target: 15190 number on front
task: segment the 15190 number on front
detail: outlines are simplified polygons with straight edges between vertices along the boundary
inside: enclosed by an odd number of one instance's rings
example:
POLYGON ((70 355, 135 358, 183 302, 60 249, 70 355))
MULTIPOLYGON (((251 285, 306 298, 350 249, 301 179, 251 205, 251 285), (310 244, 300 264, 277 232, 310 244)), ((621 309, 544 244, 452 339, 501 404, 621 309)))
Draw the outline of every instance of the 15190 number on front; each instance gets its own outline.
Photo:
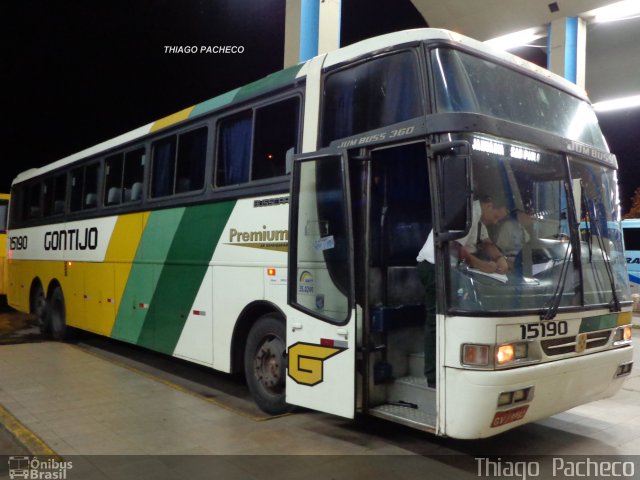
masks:
POLYGON ((568 323, 565 321, 559 321, 557 322, 549 322, 533 324, 526 324, 520 325, 521 333, 521 338, 524 340, 532 340, 538 338, 543 338, 561 335, 568 335, 568 323))

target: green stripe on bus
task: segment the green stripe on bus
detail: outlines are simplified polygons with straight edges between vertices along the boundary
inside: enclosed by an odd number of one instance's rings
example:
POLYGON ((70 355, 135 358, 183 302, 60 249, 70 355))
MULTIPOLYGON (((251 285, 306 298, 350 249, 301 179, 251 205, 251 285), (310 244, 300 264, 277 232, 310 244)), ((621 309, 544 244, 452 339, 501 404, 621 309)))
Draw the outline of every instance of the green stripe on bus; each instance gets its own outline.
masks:
POLYGON ((245 100, 251 97, 259 95, 266 92, 275 90, 286 85, 293 83, 303 64, 299 64, 278 72, 272 74, 264 78, 240 88, 234 100, 235 101, 240 101, 245 100))
POLYGON ((176 208, 151 212, 137 250, 135 257, 118 310, 117 316, 111 335, 112 337, 129 342, 136 343, 149 311, 148 306, 151 302, 159 274, 164 263, 185 210, 185 208, 176 208))
POLYGON ((593 317, 583 318, 580 326, 579 333, 593 332, 599 330, 615 328, 617 324, 618 313, 611 313, 611 314, 607 314, 593 317))
POLYGON ((190 115, 190 118, 200 115, 224 106, 229 104, 233 102, 240 88, 238 88, 203 102, 195 106, 190 115))
POLYGON ((173 353, 210 263, 215 249, 235 205, 235 201, 188 207, 181 220, 156 285, 150 307, 150 312, 145 321, 137 342, 140 345, 168 354, 173 353))

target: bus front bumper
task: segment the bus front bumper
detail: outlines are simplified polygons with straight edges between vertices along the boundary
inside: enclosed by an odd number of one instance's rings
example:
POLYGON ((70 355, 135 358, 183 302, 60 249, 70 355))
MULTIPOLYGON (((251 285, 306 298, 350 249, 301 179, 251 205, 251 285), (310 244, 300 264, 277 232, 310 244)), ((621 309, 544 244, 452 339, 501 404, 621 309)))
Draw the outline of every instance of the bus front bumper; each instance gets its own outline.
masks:
POLYGON ((517 426, 551 416, 582 404, 614 395, 621 387, 627 375, 620 375, 620 367, 626 365, 629 370, 633 357, 633 347, 623 347, 578 357, 499 371, 480 371, 445 367, 446 383, 446 409, 444 418, 444 435, 465 439, 489 437, 517 426), (508 405, 499 406, 500 395, 524 390, 530 392, 528 399, 508 405))

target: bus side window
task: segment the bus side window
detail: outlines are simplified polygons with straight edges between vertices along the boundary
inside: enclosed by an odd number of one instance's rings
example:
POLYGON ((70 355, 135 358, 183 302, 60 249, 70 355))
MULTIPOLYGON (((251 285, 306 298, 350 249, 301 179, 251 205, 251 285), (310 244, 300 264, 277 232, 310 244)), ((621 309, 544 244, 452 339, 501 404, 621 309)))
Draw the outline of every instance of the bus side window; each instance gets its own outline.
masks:
POLYGON ((7 221, 8 201, 6 200, 0 200, 0 234, 6 233, 7 225, 7 221))
POLYGON ((172 194, 175 175, 176 134, 172 136, 165 138, 154 143, 153 147, 152 170, 151 197, 160 197, 172 194))
POLYGON ((104 205, 109 206, 121 203, 122 193, 122 187, 123 153, 118 153, 105 159, 105 172, 104 205))
POLYGON ((70 175, 71 189, 70 207, 70 211, 74 212, 80 210, 82 206, 83 173, 83 168, 79 167, 72 170, 70 175))
POLYGON ((40 199, 42 186, 40 182, 38 182, 29 185, 26 189, 26 196, 23 201, 23 218, 24 220, 39 218, 41 210, 40 207, 40 199))
POLYGON ((56 176, 48 178, 45 182, 44 201, 44 217, 64 213, 66 192, 66 174, 60 174, 56 176))
POLYGON ((142 200, 142 186, 145 160, 146 156, 144 147, 126 153, 124 159, 123 186, 123 202, 130 202, 142 200))
POLYGON ((411 51, 404 51, 383 56, 328 74, 325 83, 322 111, 322 145, 327 146, 334 140, 347 137, 418 117, 423 114, 423 105, 417 56, 411 51))
POLYGON ((286 151, 293 147, 297 151, 299 115, 299 98, 295 97, 258 109, 256 113, 254 136, 254 144, 251 179, 254 180, 286 175, 286 151))
POLYGON ((175 189, 175 193, 179 193, 200 190, 204 187, 204 177, 206 160, 207 138, 207 127, 203 127, 179 135, 178 144, 178 150, 176 170, 177 174, 175 189))
POLYGON ((92 209, 98 207, 98 196, 99 174, 99 163, 94 163, 85 167, 84 190, 84 202, 83 209, 92 209))
POLYGON ((252 111, 246 111, 239 114, 223 120, 220 124, 218 132, 218 151, 215 184, 219 186, 235 185, 248 182, 249 178, 249 168, 251 149, 252 125, 252 111))

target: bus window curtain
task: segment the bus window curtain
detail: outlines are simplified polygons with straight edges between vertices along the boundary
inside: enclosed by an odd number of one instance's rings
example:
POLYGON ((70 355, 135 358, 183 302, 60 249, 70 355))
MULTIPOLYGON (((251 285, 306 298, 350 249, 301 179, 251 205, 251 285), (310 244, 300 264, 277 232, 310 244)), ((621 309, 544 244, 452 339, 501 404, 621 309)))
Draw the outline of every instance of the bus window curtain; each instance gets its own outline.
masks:
POLYGON ((357 84, 357 75, 352 72, 343 72, 329 78, 325 96, 325 101, 326 109, 324 114, 323 127, 323 145, 329 145, 333 140, 350 136, 354 133, 354 95, 357 84))
POLYGON ((169 195, 173 193, 174 174, 175 146, 175 136, 169 139, 160 142, 154 147, 153 170, 152 196, 157 197, 169 195))
POLYGON ((379 81, 380 85, 375 89, 384 93, 380 103, 380 111, 374 114, 374 118, 380 118, 380 125, 370 125, 374 128, 390 125, 417 117, 421 115, 420 89, 416 61, 413 55, 409 53, 395 55, 388 57, 388 64, 380 73, 381 77, 379 81))
POLYGON ((198 190, 202 188, 204 184, 204 177, 206 161, 207 135, 207 129, 205 128, 197 132, 192 147, 190 154, 190 190, 198 190))
POLYGON ((243 183, 249 181, 250 154, 251 152, 252 114, 248 114, 230 121, 220 130, 221 134, 221 155, 222 167, 219 171, 218 185, 231 185, 243 183))

